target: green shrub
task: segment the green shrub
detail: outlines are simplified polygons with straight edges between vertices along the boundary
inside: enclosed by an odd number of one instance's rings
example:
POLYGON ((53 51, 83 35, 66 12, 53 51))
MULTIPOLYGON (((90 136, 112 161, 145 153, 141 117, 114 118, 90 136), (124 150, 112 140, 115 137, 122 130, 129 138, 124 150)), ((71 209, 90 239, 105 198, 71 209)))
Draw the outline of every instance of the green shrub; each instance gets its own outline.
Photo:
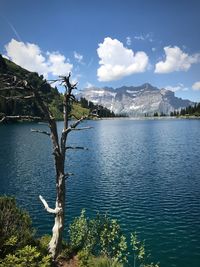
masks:
POLYGON ((85 209, 81 213, 80 217, 75 218, 74 222, 70 225, 69 236, 70 234, 70 243, 75 250, 80 251, 86 251, 90 256, 90 254, 98 256, 103 255, 106 257, 110 258, 116 262, 127 262, 126 254, 127 256, 127 245, 125 236, 122 235, 120 227, 116 220, 109 219, 108 216, 98 216, 94 219, 90 220, 85 217, 85 209))
POLYGON ((87 249, 82 249, 84 250, 79 251, 77 255, 78 257, 79 267, 90 267, 89 261, 90 255, 87 249))
POLYGON ((34 232, 31 226, 31 221, 30 217, 27 212, 24 211, 16 206, 16 202, 14 198, 5 196, 1 197, 0 198, 0 258, 4 258, 6 254, 11 253, 15 250, 23 247, 28 244, 32 244, 34 232))
POLYGON ((148 256, 147 258, 144 242, 139 241, 136 233, 131 234, 131 240, 130 244, 132 253, 128 252, 127 243, 126 237, 122 233, 120 226, 116 220, 110 218, 106 215, 103 216, 97 215, 95 219, 88 219, 85 214, 85 210, 83 210, 80 216, 76 218, 70 226, 69 234, 70 238, 70 243, 74 251, 78 252, 78 256, 79 262, 81 267, 83 266, 87 267, 97 266, 108 267, 106 266, 115 267, 120 267, 124 263, 128 263, 128 255, 133 258, 133 267, 159 267, 158 264, 148 263, 148 256))
POLYGON ((26 246, 25 247, 19 250, 18 250, 13 254, 8 254, 4 259, 0 261, 0 267, 50 267, 51 265, 51 260, 50 256, 44 256, 40 253, 36 247, 26 246))
POLYGON ((147 263, 148 259, 148 255, 147 257, 146 254, 145 246, 144 242, 139 241, 137 235, 136 231, 135 233, 131 233, 131 243, 133 254, 133 258, 134 260, 133 267, 139 266, 137 267, 159 267, 159 265, 157 264, 151 263, 147 263))
POLYGON ((88 225, 89 227, 88 222, 85 216, 85 210, 82 210, 81 214, 79 217, 75 218, 73 222, 70 226, 69 229, 70 239, 70 243, 73 248, 74 246, 74 249, 80 250, 84 247, 87 240, 87 235, 89 230, 88 225))
POLYGON ((93 267, 123 267, 123 266, 121 263, 117 263, 106 257, 102 257, 94 258, 94 257, 90 259, 89 263, 90 265, 88 266, 93 267))
POLYGON ((127 246, 126 237, 122 234, 120 226, 116 220, 112 219, 111 219, 105 215, 100 220, 100 229, 99 233, 100 241, 101 254, 105 255, 107 257, 113 259, 116 263, 117 261, 122 262, 126 262, 127 260, 127 256, 126 258, 127 252, 127 246))
POLYGON ((46 254, 47 252, 48 254, 48 246, 51 239, 51 236, 49 235, 45 235, 43 236, 39 239, 37 243, 38 247, 42 253, 46 254))

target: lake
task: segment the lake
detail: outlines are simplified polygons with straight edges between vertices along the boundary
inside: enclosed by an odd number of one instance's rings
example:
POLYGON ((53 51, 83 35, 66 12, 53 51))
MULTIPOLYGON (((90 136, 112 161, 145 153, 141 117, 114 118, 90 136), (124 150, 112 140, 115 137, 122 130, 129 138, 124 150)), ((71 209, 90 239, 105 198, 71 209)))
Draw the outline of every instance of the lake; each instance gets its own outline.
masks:
MULTIPOLYGON (((81 209, 86 208, 87 216, 93 216, 98 212, 107 213, 112 217, 118 219, 123 229, 127 235, 134 231, 138 232, 140 239, 145 239, 147 249, 151 252, 153 261, 160 262, 160 267, 200 267, 200 128, 200 120, 180 120, 176 119, 152 120, 115 119, 83 122, 87 126, 94 126, 91 130, 70 133, 68 145, 85 146, 90 150, 73 151, 69 150, 67 155, 66 170, 75 174, 67 180, 67 195, 66 210, 67 222, 70 223, 74 217, 80 214, 81 209)), ((55 180, 53 160, 50 140, 48 136, 30 132, 31 128, 46 129, 46 126, 33 123, 20 123, 18 124, 0 126, 0 194, 14 195, 21 206, 29 211, 38 235, 51 232, 53 217, 47 214, 38 198, 40 194, 47 200, 50 206, 54 208, 55 194, 55 180)), ((58 130, 62 131, 62 122, 58 122, 58 130)))

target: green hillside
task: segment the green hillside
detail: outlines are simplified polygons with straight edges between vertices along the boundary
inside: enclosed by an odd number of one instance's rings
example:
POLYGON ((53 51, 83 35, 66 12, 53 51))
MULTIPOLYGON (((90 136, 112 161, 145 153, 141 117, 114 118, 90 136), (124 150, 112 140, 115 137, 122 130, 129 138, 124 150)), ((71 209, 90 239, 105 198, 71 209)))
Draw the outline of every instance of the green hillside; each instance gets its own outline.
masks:
MULTIPOLYGON (((48 83, 46 83, 42 75, 39 76, 36 72, 30 72, 22 68, 9 60, 5 59, 0 54, 0 76, 2 79, 5 74, 15 76, 19 79, 28 81, 33 87, 39 91, 42 98, 47 105, 48 105, 54 116, 58 120, 62 120, 62 102, 63 95, 59 93, 56 87, 55 88, 51 87, 48 83)), ((27 100, 19 99, 5 99, 5 97, 11 96, 18 96, 23 94, 19 91, 14 91, 10 92, 6 91, 0 91, 0 118, 5 114, 10 116, 15 115, 21 115, 40 116, 42 115, 40 109, 34 99, 25 99, 27 100)), ((84 108, 82 108, 80 104, 75 104, 73 108, 73 114, 80 116, 88 114, 89 110, 84 108)), ((0 88, 3 86, 0 82, 0 88)))

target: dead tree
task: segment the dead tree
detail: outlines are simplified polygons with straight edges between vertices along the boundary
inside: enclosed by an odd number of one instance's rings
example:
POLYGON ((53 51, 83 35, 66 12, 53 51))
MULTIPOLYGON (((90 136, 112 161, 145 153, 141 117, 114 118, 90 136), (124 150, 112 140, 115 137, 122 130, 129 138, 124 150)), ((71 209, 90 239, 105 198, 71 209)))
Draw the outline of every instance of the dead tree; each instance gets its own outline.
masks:
MULTIPOLYGON (((20 96, 14 96, 15 99, 27 99, 34 98, 43 115, 42 117, 24 116, 7 116, 5 115, 0 118, 0 122, 4 122, 8 120, 22 120, 43 121, 47 122, 50 130, 50 132, 45 131, 41 130, 32 130, 32 132, 36 132, 50 136, 52 142, 55 167, 56 175, 56 195, 55 208, 50 208, 48 204, 44 198, 40 195, 39 197, 45 208, 49 213, 53 213, 55 216, 55 220, 54 225, 52 229, 52 236, 51 240, 49 244, 49 251, 54 261, 61 251, 62 242, 63 236, 64 225, 65 209, 65 196, 66 194, 65 181, 69 174, 65 173, 65 167, 66 149, 84 149, 84 147, 72 147, 66 145, 67 141, 68 134, 73 131, 81 130, 85 130, 92 127, 84 127, 80 128, 76 127, 84 120, 87 119, 90 115, 94 116, 94 114, 90 114, 87 116, 82 116, 80 119, 75 116, 75 119, 70 125, 69 120, 69 115, 71 104, 75 99, 73 92, 76 88, 76 84, 72 84, 70 81, 70 74, 67 76, 63 76, 59 77, 56 81, 60 81, 65 88, 64 98, 63 103, 63 128, 62 133, 59 140, 57 129, 56 121, 52 114, 40 95, 39 90, 34 88, 26 81, 17 80, 17 77, 11 77, 5 76, 1 77, 0 81, 1 85, 0 91, 15 91, 24 93, 20 96)), ((7 97, 7 99, 13 98, 13 96, 7 97)))

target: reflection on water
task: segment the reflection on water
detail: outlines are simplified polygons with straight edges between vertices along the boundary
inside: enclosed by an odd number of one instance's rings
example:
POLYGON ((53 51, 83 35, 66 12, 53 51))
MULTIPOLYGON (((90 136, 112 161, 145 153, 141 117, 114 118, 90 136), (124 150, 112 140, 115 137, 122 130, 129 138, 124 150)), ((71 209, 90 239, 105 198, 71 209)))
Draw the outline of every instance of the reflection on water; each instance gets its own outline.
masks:
MULTIPOLYGON (((89 151, 68 151, 66 166, 67 171, 76 174, 67 180, 67 223, 71 221, 73 217, 79 215, 82 208, 86 208, 89 216, 95 215, 97 211, 106 212, 119 220, 126 234, 137 229, 141 238, 146 240, 147 248, 151 250, 154 261, 160 261, 162 267, 198 267, 200 260, 200 170, 199 166, 200 158, 200 137, 199 133, 200 125, 200 120, 146 120, 142 121, 126 120, 103 120, 84 122, 95 127, 91 130, 72 133, 69 140, 71 144, 88 147, 89 151)), ((41 125, 23 124, 0 126, 0 193, 15 195, 19 203, 29 211, 32 217, 34 226, 38 228, 38 234, 50 232, 54 217, 47 215, 38 199, 39 194, 43 195, 52 207, 54 205, 55 195, 55 181, 53 161, 51 153, 51 143, 47 136, 30 133, 31 128, 41 128, 41 125)), ((59 121, 58 125, 60 132, 62 125, 59 121)))

